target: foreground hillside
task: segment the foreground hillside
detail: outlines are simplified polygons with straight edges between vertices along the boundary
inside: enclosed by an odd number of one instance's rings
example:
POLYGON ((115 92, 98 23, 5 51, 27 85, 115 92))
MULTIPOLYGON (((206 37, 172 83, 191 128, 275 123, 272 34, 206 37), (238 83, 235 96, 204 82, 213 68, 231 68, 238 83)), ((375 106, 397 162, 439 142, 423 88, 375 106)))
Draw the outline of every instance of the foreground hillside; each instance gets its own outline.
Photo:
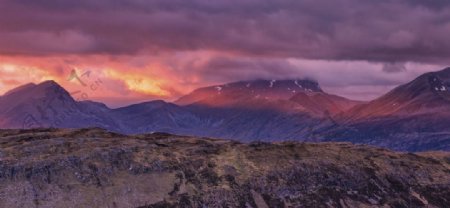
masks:
POLYGON ((48 129, 39 130, 0 130, 0 207, 252 207, 256 208, 275 207, 446 207, 450 202, 450 153, 431 153, 411 154, 397 153, 382 149, 363 146, 357 146, 346 143, 324 143, 318 144, 286 142, 282 143, 256 143, 244 144, 232 141, 185 137, 165 134, 153 134, 133 136, 126 136, 110 133, 100 129, 62 130, 48 129))

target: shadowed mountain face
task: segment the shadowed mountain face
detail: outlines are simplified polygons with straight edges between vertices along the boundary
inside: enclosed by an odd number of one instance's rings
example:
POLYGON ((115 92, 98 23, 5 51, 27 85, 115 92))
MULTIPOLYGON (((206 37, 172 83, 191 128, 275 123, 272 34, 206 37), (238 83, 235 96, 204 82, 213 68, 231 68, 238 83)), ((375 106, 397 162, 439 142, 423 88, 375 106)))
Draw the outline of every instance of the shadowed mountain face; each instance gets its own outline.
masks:
POLYGON ((450 68, 448 68, 438 72, 427 73, 404 85, 399 86, 385 95, 371 102, 356 107, 347 113, 348 119, 355 120, 388 116, 407 116, 423 114, 449 112, 450 108, 450 68))
POLYGON ((157 131, 189 135, 205 136, 237 139, 242 141, 263 140, 268 141, 298 138, 305 138, 315 127, 333 125, 332 119, 329 118, 329 114, 340 112, 358 103, 336 96, 327 94, 321 90, 317 82, 306 80, 296 80, 272 81, 258 80, 256 81, 240 82, 200 89, 180 99, 177 103, 186 105, 180 105, 158 101, 147 102, 116 109, 110 109, 102 104, 88 101, 80 102, 74 101, 66 91, 54 82, 47 82, 36 85, 29 85, 15 89, 2 97, 3 102, 0 108, 6 111, 1 117, 7 119, 1 126, 5 128, 65 127, 66 128, 75 128, 95 126, 122 133, 131 134, 151 132, 157 131), (307 95, 316 104, 303 103, 298 98, 300 94, 307 95), (328 101, 320 107, 320 99, 328 101), (35 95, 30 98, 27 93, 35 95), (22 98, 17 100, 14 96, 22 98))
POLYGON ((102 104, 88 101, 82 102, 76 102, 66 90, 53 81, 47 81, 37 85, 33 84, 29 84, 12 90, 0 98, 0 118, 2 118, 2 128, 25 128, 48 127, 67 127, 76 128, 90 126, 94 126, 112 129, 116 127, 115 121, 108 115, 109 109, 102 104))
POLYGON ((450 199, 450 154, 434 152, 415 154, 397 153, 382 149, 346 143, 298 143, 294 142, 272 143, 259 142, 244 144, 234 141, 178 136, 158 133, 132 136, 121 135, 98 129, 65 130, 47 129, 36 129, 32 130, 0 130, 0 207, 197 207, 250 207, 254 208, 269 207, 446 207, 450 199))
POLYGON ((339 119, 340 126, 325 133, 321 132, 325 141, 349 141, 377 145, 402 150, 417 151, 421 151, 429 149, 435 149, 450 150, 450 68, 437 72, 427 73, 406 84, 399 86, 383 96, 366 104, 362 104, 355 107, 344 114, 339 119))
POLYGON ((307 135, 313 130, 312 126, 324 125, 326 126, 333 125, 332 120, 327 117, 323 117, 325 111, 320 113, 307 109, 296 103, 289 100, 274 99, 256 99, 242 92, 240 101, 231 99, 227 105, 220 105, 213 106, 202 102, 181 106, 160 101, 139 104, 113 110, 115 118, 126 120, 121 127, 124 133, 143 133, 147 132, 158 131, 189 135, 216 137, 234 139, 242 141, 247 141, 262 140, 266 141, 283 140, 302 137, 307 135))
POLYGON ((282 141, 286 140, 309 141, 349 141, 355 143, 369 144, 404 151, 450 150, 450 68, 437 72, 427 73, 404 85, 398 87, 380 98, 367 103, 361 103, 324 92, 317 82, 309 80, 260 80, 239 82, 203 88, 196 90, 173 103, 155 101, 137 104, 117 109, 110 109, 103 104, 89 101, 78 102, 73 100, 69 94, 55 82, 49 81, 37 85, 29 84, 10 91, 0 98, 0 126, 6 128, 62 127, 66 128, 99 127, 123 134, 136 134, 152 132, 165 132, 179 134, 233 139, 246 142, 253 141, 282 141))

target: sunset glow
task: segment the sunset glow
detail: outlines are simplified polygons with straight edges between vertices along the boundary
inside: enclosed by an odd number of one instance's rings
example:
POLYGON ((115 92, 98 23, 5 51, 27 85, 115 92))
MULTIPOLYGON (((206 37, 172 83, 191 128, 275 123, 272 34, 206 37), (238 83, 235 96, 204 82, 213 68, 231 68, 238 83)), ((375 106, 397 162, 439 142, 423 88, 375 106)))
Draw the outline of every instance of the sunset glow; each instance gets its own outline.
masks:
POLYGON ((106 76, 112 79, 120 80, 124 82, 129 90, 150 95, 163 97, 167 97, 171 95, 168 91, 162 89, 161 86, 164 82, 163 80, 160 80, 149 77, 144 74, 136 74, 123 72, 119 72, 115 70, 110 70, 106 69, 108 70, 104 70, 106 76))
POLYGON ((27 1, 4 1, 0 7, 0 94, 29 81, 38 83, 51 78, 70 90, 79 90, 80 85, 66 80, 74 68, 79 72, 92 71, 92 75, 105 81, 103 88, 91 93, 91 98, 116 106, 140 101, 158 99, 173 100, 199 87, 243 80, 310 78, 317 80, 327 91, 358 100, 370 100, 411 79, 422 73, 443 68, 449 64, 450 57, 448 35, 450 22, 445 20, 446 11, 450 11, 450 6, 424 2, 394 1, 384 4, 351 0, 344 3, 307 1, 286 1, 264 4, 254 1, 220 1, 213 3, 206 1, 184 2, 151 1, 117 1, 123 9, 117 10, 117 5, 104 1, 78 1, 77 5, 65 1, 51 2, 39 4, 27 1), (128 100, 122 104, 112 101, 124 97, 128 100), (381 17, 377 11, 389 12, 381 17), (314 8, 306 12, 303 8, 314 8), (365 14, 363 18, 356 15, 365 14), (364 22, 356 21, 364 18, 364 22))

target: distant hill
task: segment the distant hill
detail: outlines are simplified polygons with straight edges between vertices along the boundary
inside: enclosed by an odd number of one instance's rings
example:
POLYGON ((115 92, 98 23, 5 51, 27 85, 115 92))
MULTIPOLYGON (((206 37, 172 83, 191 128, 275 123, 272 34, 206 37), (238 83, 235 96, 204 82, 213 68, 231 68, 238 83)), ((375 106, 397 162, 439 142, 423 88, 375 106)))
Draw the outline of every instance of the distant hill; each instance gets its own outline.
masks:
POLYGON ((341 141, 348 141, 382 146, 396 149, 414 151, 420 151, 430 149, 437 149, 450 150, 450 67, 440 71, 427 73, 422 75, 410 82, 394 89, 381 97, 370 102, 353 107, 340 118, 340 127, 331 130, 323 135, 324 140, 341 141))
POLYGON ((153 132, 163 132, 186 135, 234 139, 245 142, 258 141, 283 141, 287 140, 306 141, 349 141, 354 143, 369 144, 404 151, 450 150, 450 67, 441 71, 423 74, 409 83, 400 86, 379 98, 369 102, 358 102, 324 92, 316 81, 308 80, 257 80, 236 82, 197 89, 172 103, 161 101, 153 101, 136 104, 116 109, 111 109, 101 103, 89 101, 78 102, 73 99, 66 90, 53 81, 49 81, 38 84, 29 84, 14 89, 0 97, 0 127, 5 128, 27 128, 46 127, 69 128, 98 127, 125 134, 137 134, 153 132))
POLYGON ((73 99, 67 91, 54 81, 47 81, 36 85, 34 84, 28 84, 12 90, 3 95, 0 100, 0 117, 2 121, 2 128, 29 128, 46 127, 75 128, 91 126, 101 127, 111 129, 115 129, 117 126, 116 122, 109 116, 109 110, 105 105, 88 101, 82 102, 78 102, 73 99))

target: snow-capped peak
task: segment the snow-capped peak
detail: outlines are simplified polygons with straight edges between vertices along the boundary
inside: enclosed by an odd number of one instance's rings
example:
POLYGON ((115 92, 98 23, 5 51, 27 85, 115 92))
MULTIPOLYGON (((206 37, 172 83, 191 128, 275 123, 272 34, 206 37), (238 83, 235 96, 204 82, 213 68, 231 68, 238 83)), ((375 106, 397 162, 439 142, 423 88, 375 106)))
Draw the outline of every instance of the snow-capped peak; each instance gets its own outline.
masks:
POLYGON ((277 81, 275 80, 271 80, 270 83, 269 87, 272 88, 273 87, 275 82, 277 81))
POLYGON ((295 85, 296 85, 300 88, 303 88, 303 86, 298 83, 298 80, 296 80, 294 81, 295 85))
POLYGON ((434 87, 435 91, 447 91, 447 87, 443 85, 439 87, 439 86, 434 87))

